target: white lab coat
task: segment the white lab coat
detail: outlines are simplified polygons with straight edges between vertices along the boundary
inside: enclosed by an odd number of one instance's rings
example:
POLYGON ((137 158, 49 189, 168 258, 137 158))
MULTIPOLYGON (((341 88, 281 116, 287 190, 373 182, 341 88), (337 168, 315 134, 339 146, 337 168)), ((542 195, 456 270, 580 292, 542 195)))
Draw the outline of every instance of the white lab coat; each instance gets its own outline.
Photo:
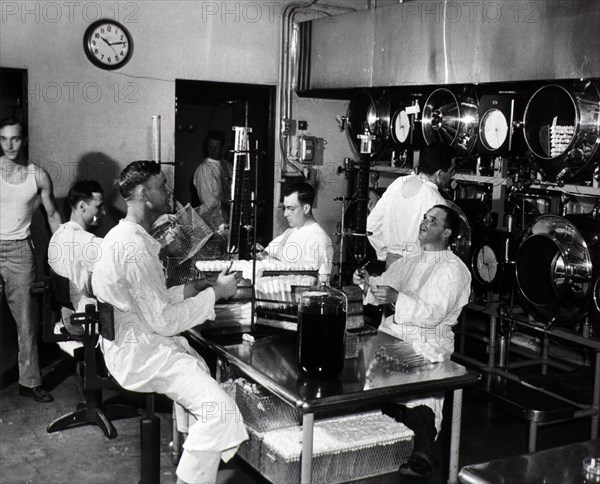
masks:
POLYGON ((231 190, 233 171, 232 167, 226 160, 218 160, 207 157, 203 161, 197 168, 193 177, 193 183, 196 189, 200 203, 212 207, 219 207, 222 219, 220 223, 229 223, 229 212, 232 195, 231 190))
MULTIPOLYGON (((433 346, 445 359, 449 359, 454 350, 454 334, 451 328, 456 324, 462 309, 467 303, 470 295, 471 274, 461 259, 448 249, 444 251, 420 251, 403 257, 395 262, 380 276, 370 278, 370 286, 390 286, 399 292, 395 307, 395 313, 384 320, 379 330, 407 342, 419 341, 433 346)), ((410 400, 402 403, 411 407, 425 404, 431 407, 436 417, 436 426, 438 433, 441 427, 443 400, 443 395, 410 400)), ((364 301, 365 304, 378 304, 370 289, 364 301)))
MULTIPOLYGON (((141 226, 130 221, 123 220, 109 232, 102 243, 100 259, 95 267, 92 279, 95 295, 101 301, 111 304, 114 308, 116 337, 114 341, 100 340, 108 370, 122 387, 134 391, 163 393, 188 410, 197 420, 190 428, 183 449, 191 454, 222 453, 223 460, 227 461, 234 455, 238 445, 248 438, 242 418, 235 403, 211 376, 204 361, 189 345, 186 339, 178 334, 216 316, 214 310, 215 296, 213 290, 208 289, 191 298, 183 300, 183 285, 167 289, 164 271, 158 256, 161 246, 141 226)), ((188 482, 195 482, 193 475, 201 475, 206 464, 202 457, 194 460, 198 467, 185 476, 179 476, 188 482)))
POLYGON ((368 238, 375 251, 379 260, 386 260, 389 253, 399 257, 403 252, 414 253, 419 250, 418 236, 420 223, 425 213, 436 204, 444 204, 444 200, 435 184, 422 175, 411 174, 397 179, 388 187, 367 218, 367 231, 373 233, 368 238))
POLYGON ((324 265, 330 274, 333 260, 333 244, 328 234, 323 230, 317 222, 300 227, 289 228, 282 234, 271 241, 265 250, 270 256, 278 260, 290 263, 294 263, 317 264, 320 269, 324 265))
POLYGON ((91 286, 91 276, 94 265, 99 258, 102 239, 85 230, 77 223, 72 220, 59 226, 50 240, 48 250, 48 262, 50 266, 58 275, 68 278, 71 302, 76 312, 84 312, 86 304, 95 304, 91 286))

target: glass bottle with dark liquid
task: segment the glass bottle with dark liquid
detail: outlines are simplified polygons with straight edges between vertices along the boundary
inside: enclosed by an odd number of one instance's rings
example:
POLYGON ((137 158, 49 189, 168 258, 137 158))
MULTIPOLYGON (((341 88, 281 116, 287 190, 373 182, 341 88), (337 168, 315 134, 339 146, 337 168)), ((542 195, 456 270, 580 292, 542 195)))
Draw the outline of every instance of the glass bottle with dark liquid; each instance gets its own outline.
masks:
POLYGON ((341 372, 344 366, 347 298, 343 292, 329 286, 329 275, 320 271, 318 286, 303 291, 298 310, 298 364, 301 372, 312 378, 325 379, 333 379, 341 372))

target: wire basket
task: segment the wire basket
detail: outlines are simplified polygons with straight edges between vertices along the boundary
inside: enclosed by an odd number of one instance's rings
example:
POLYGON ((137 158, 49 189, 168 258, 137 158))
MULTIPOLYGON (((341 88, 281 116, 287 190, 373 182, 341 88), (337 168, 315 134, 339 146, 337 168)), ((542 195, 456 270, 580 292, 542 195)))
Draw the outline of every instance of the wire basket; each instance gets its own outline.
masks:
POLYGON ((188 259, 196 254, 208 240, 213 233, 213 231, 209 226, 198 214, 195 209, 188 204, 176 213, 176 221, 160 228, 154 232, 153 237, 161 243, 163 256, 178 259, 182 262, 188 259))
POLYGON ((265 432, 271 430, 298 425, 302 420, 302 416, 300 412, 277 397, 273 395, 258 385, 250 382, 242 378, 238 378, 235 382, 238 388, 236 390, 236 403, 244 419, 245 424, 258 432, 265 432))
MULTIPOLYGON (((312 468, 312 482, 328 484, 347 482, 396 471, 410 456, 413 446, 413 432, 402 424, 379 412, 364 413, 325 419, 316 422, 314 428, 314 442, 312 468)), ((258 432, 249 427, 250 439, 240 447, 240 455, 272 483, 281 484, 292 484, 300 482, 300 464, 302 440, 302 429, 299 425, 265 432, 258 432)))

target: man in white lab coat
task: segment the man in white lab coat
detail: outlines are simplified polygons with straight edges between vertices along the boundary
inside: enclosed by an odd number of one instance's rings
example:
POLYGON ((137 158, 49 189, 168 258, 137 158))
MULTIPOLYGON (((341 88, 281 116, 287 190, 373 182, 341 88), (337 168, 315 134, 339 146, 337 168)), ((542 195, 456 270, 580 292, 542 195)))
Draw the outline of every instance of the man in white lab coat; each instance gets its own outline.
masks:
POLYGON ((386 260, 386 269, 404 252, 413 253, 418 251, 419 222, 423 214, 436 204, 443 204, 444 199, 438 190, 449 185, 455 172, 455 168, 452 151, 444 145, 434 144, 421 149, 418 169, 418 173, 399 177, 388 187, 369 215, 367 221, 367 231, 373 234, 367 238, 376 251, 378 260, 386 260))
MULTIPOLYGON (((426 213, 419 227, 420 250, 415 253, 407 253, 397 260, 380 277, 371 277, 365 272, 355 272, 353 280, 366 290, 365 304, 395 304, 395 312, 382 323, 379 330, 407 342, 419 342, 421 346, 426 345, 428 351, 448 360, 454 350, 454 335, 451 329, 456 323, 462 309, 469 302, 471 275, 464 263, 449 248, 460 227, 460 216, 452 209, 444 205, 436 205, 426 213)), ((400 412, 395 411, 396 416, 415 432, 414 451, 408 462, 399 471, 404 474, 428 477, 434 467, 433 450, 436 434, 441 429, 443 394, 401 402, 400 412)))
POLYGON ((205 363, 180 333, 215 317, 214 308, 215 301, 234 295, 238 281, 236 276, 221 273, 212 287, 199 292, 197 287, 191 283, 167 289, 164 271, 159 259, 160 244, 148 234, 153 223, 159 216, 169 211, 172 195, 166 184, 166 179, 158 164, 150 161, 137 161, 128 165, 120 175, 119 189, 127 204, 127 216, 104 237, 99 259, 94 268, 92 283, 97 300, 111 304, 114 310, 116 336, 113 342, 101 338, 101 346, 108 370, 123 388, 134 391, 163 393, 189 411, 197 420, 191 427, 177 471, 178 483, 215 483, 220 459, 227 461, 234 455, 240 443, 248 438, 242 418, 234 402, 211 376, 205 363))
POLYGON ((290 263, 312 264, 331 274, 333 255, 333 245, 329 236, 315 220, 312 211, 316 194, 315 190, 309 183, 296 183, 289 186, 284 192, 283 205, 284 214, 289 226, 282 234, 271 241, 265 251, 270 258, 290 263))

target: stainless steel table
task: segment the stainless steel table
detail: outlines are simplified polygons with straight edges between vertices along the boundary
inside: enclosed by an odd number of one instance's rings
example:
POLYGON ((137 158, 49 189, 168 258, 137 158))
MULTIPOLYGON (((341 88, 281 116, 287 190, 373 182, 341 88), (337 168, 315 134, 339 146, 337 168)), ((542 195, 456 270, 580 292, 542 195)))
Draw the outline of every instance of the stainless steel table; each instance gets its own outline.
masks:
POLYGON ((600 440, 596 439, 567 445, 537 452, 494 460, 484 463, 466 466, 461 469, 459 476, 461 484, 503 484, 526 483, 562 484, 576 483, 581 484, 585 482, 585 473, 583 469, 583 459, 587 457, 600 457, 600 440))
POLYGON ((382 345, 397 342, 395 338, 381 333, 359 336, 359 358, 347 359, 342 373, 336 381, 323 381, 307 378, 300 373, 296 361, 296 334, 290 332, 267 335, 252 343, 243 341, 240 334, 217 333, 212 329, 203 332, 199 325, 188 333, 192 339, 230 364, 296 409, 303 413, 303 443, 301 459, 301 483, 311 483, 314 413, 322 411, 346 408, 364 404, 388 401, 399 397, 416 396, 433 392, 453 390, 453 408, 451 433, 449 483, 457 483, 462 401, 462 387, 478 382, 480 377, 477 373, 451 361, 428 366, 408 372, 388 372, 378 364, 375 355, 382 345))

